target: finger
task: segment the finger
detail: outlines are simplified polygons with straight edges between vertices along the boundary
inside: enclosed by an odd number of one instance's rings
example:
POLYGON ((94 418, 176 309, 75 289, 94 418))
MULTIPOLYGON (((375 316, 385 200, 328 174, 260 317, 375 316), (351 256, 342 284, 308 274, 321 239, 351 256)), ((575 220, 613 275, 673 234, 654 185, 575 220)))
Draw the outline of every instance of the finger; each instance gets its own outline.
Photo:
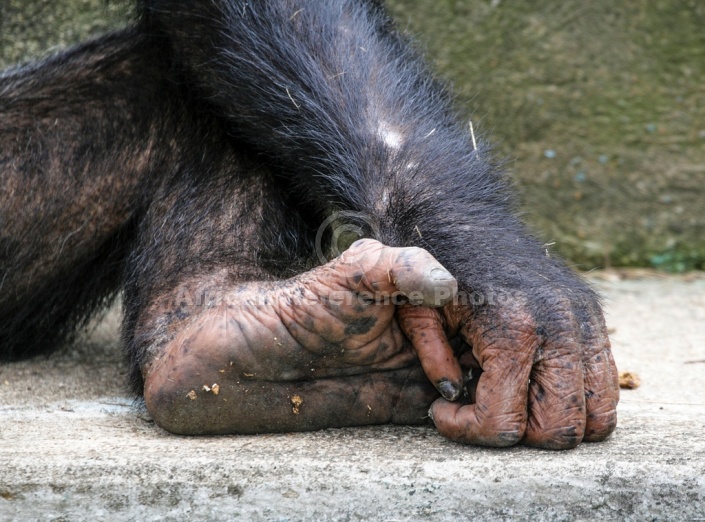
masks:
POLYGON ((439 432, 443 435, 458 442, 499 447, 508 446, 518 443, 524 434, 527 421, 527 386, 537 340, 533 332, 522 331, 510 332, 491 327, 476 330, 466 339, 474 348, 474 354, 483 369, 477 383, 475 392, 476 404, 462 405, 439 399, 432 405, 430 413, 439 432))
POLYGON ((373 239, 363 239, 355 242, 340 258, 336 268, 343 270, 347 278, 347 286, 354 290, 366 290, 375 294, 389 296, 401 294, 413 304, 438 307, 450 302, 457 292, 457 281, 434 257, 425 250, 417 247, 398 248, 388 247, 373 239))
POLYGON ((585 333, 584 340, 585 348, 583 354, 583 362, 585 378, 586 418, 585 441, 602 441, 614 431, 617 421, 617 414, 616 410, 619 397, 618 373, 612 355, 604 321, 601 314, 592 314, 592 320, 584 321, 582 329, 585 333))
POLYGON ((529 414, 527 427, 523 442, 527 445, 550 449, 566 449, 575 447, 582 441, 585 430, 585 398, 583 386, 583 373, 582 366, 575 342, 568 339, 561 340, 557 339, 548 342, 542 349, 544 356, 536 362, 531 373, 531 381, 529 386, 528 409, 529 414))
POLYGON ((472 404, 476 402, 476 392, 479 379, 482 373, 482 368, 472 352, 472 347, 463 341, 459 335, 452 339, 451 344, 455 353, 463 373, 464 387, 463 392, 467 403, 472 404))
POLYGON ((407 304, 397 308, 397 318, 401 327, 408 339, 412 342, 426 375, 443 397, 451 401, 455 400, 461 395, 463 384, 462 371, 445 334, 439 312, 435 309, 407 304))

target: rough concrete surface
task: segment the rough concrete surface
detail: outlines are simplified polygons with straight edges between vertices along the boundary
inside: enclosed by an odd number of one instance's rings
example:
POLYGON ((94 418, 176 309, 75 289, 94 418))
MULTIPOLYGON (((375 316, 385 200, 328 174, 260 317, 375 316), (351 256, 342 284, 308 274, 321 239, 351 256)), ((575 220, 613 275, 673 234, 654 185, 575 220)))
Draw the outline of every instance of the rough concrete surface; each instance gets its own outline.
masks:
POLYGON ((190 438, 173 436, 158 429, 126 394, 117 343, 118 314, 113 310, 89 336, 49 358, 0 365, 0 520, 174 520, 197 519, 286 520, 515 520, 705 520, 705 276, 620 278, 613 273, 592 277, 605 296, 617 366, 639 374, 643 385, 635 390, 623 390, 617 432, 605 443, 582 445, 568 452, 551 452, 521 447, 499 450, 461 446, 444 440, 430 427, 380 427, 328 430, 306 434, 190 438))

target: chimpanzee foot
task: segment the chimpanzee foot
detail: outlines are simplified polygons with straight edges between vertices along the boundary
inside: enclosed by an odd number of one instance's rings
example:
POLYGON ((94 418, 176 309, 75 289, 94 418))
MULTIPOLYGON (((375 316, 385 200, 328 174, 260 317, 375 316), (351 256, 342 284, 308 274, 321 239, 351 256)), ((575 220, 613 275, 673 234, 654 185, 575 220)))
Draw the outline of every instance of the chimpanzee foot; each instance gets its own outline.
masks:
POLYGON ((286 281, 249 283, 238 286, 211 307, 194 314, 162 349, 143 366, 146 406, 157 423, 168 431, 184 434, 247 433, 317 429, 326 427, 394 422, 421 422, 434 399, 438 396, 431 383, 450 401, 458 397, 462 387, 462 374, 441 328, 428 328, 425 311, 449 303, 456 293, 456 281, 427 251, 416 248, 391 248, 373 240, 360 240, 334 261, 286 281), (418 318, 406 320, 413 346, 403 334, 395 318, 396 305, 405 302, 420 304, 418 318))

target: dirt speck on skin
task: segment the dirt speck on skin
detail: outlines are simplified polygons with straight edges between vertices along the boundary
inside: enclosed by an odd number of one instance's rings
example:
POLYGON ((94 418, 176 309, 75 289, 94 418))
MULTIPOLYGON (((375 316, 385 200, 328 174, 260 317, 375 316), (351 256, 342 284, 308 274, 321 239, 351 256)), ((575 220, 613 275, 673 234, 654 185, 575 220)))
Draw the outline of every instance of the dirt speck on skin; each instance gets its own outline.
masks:
POLYGON ((300 407, 303 403, 303 399, 300 395, 295 395, 291 397, 292 408, 292 412, 297 415, 300 413, 300 407))
POLYGON ((636 389, 641 385, 639 376, 635 373, 626 371, 619 373, 619 387, 623 389, 636 389))
POLYGON ((191 390, 186 396, 190 399, 192 400, 196 400, 197 396, 197 392, 196 394, 195 390, 191 390))

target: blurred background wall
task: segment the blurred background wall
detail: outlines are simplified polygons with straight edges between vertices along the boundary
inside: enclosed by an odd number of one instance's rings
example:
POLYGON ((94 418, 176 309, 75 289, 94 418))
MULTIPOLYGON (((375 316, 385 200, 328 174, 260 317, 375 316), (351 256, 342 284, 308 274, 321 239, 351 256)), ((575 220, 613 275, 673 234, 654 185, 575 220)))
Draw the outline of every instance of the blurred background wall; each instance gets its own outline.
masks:
MULTIPOLYGON (((388 0, 400 27, 414 34, 438 71, 454 85, 461 109, 479 130, 495 143, 498 154, 511 160, 508 166, 519 190, 525 219, 540 238, 580 268, 619 266, 648 266, 675 272, 705 268, 705 2, 698 0, 590 0, 511 2, 504 0, 388 0)), ((129 14, 124 4, 100 0, 0 0, 0 67, 34 57, 126 23, 129 14)))

